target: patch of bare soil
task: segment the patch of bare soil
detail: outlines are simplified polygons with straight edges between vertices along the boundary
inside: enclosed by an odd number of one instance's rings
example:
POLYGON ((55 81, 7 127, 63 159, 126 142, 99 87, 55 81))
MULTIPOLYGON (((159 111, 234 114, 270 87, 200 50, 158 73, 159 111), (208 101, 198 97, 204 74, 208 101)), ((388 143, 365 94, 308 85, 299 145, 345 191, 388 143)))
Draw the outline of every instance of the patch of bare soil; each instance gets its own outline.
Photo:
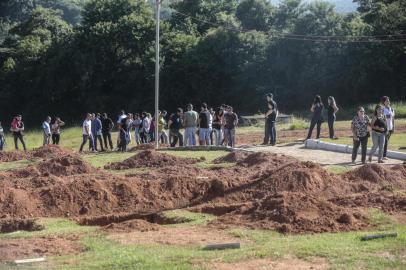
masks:
POLYGON ((225 231, 211 227, 193 226, 171 227, 158 226, 156 230, 149 230, 145 231, 135 230, 125 233, 113 233, 109 235, 110 238, 118 241, 124 244, 131 244, 135 243, 140 244, 149 244, 154 243, 172 245, 203 246, 212 243, 218 243, 241 242, 241 239, 230 236, 225 231))
POLYGON ((64 237, 66 238, 58 237, 50 237, 45 237, 28 238, 8 239, 2 239, 0 242, 0 262, 4 262, 11 261, 18 259, 24 259, 40 257, 47 256, 58 256, 70 254, 78 254, 85 249, 80 245, 78 237, 74 236, 64 237))
POLYGON ((178 165, 193 164, 201 161, 201 159, 187 158, 181 158, 170 155, 149 150, 145 150, 121 162, 116 162, 105 165, 104 169, 122 170, 134 168, 149 167, 149 168, 160 167, 173 166, 178 165))
POLYGON ((207 264, 203 264, 203 268, 204 267, 208 269, 227 270, 289 270, 293 269, 298 270, 307 270, 311 269, 316 270, 321 270, 328 269, 329 265, 324 258, 313 258, 309 261, 307 261, 295 258, 284 258, 282 259, 257 259, 233 263, 215 262, 211 262, 207 264))
POLYGON ((27 159, 27 153, 22 151, 0 151, 0 162, 9 162, 16 161, 20 160, 27 159))
POLYGON ((121 232, 130 232, 135 231, 144 232, 153 231, 157 231, 159 230, 161 226, 157 224, 153 223, 140 219, 133 219, 135 220, 130 220, 119 223, 111 223, 108 225, 103 227, 104 230, 110 232, 114 232, 118 233, 121 232))
POLYGON ((106 225, 136 218, 136 217, 114 219, 111 215, 126 216, 157 213, 162 211, 187 207, 191 210, 216 214, 220 220, 212 223, 219 227, 223 224, 272 229, 293 233, 359 230, 368 228, 368 220, 358 211, 359 207, 375 207, 391 213, 406 212, 406 194, 392 192, 392 190, 405 190, 406 164, 383 168, 379 165, 367 165, 355 171, 342 175, 333 175, 313 162, 301 162, 293 158, 275 154, 261 153, 230 154, 223 159, 237 163, 234 167, 205 169, 192 166, 199 160, 182 159, 169 155, 153 151, 144 151, 127 160, 110 166, 121 169, 133 167, 147 167, 152 168, 147 172, 135 175, 117 176, 95 168, 83 161, 80 156, 72 154, 45 160, 25 169, 18 169, 0 173, 0 218, 67 217, 78 218, 88 221, 80 224, 91 224, 106 225))
POLYGON ((65 148, 63 148, 57 145, 47 145, 35 149, 29 152, 35 158, 49 159, 54 158, 59 158, 68 155, 72 155, 73 153, 72 151, 65 148))

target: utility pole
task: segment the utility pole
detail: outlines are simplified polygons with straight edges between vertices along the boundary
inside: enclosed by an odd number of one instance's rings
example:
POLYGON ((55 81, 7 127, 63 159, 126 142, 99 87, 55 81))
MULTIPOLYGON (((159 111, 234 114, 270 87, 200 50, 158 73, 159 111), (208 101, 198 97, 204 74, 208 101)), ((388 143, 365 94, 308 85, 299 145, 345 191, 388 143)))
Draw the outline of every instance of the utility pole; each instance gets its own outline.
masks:
POLYGON ((155 148, 158 149, 159 147, 159 143, 160 137, 158 133, 159 111, 159 83, 160 61, 160 33, 159 35, 160 29, 160 5, 162 0, 156 0, 156 40, 155 49, 156 53, 155 74, 155 148))

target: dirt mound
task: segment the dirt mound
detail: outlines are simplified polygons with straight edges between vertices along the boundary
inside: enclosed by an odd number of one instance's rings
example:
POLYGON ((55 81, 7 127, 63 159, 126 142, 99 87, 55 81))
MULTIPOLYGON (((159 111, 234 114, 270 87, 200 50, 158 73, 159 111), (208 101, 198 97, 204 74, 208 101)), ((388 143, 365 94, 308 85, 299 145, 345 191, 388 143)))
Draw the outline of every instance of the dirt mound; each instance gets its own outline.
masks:
POLYGON ((369 190, 371 186, 377 185, 381 187, 384 186, 391 186, 394 188, 406 188, 406 164, 397 165, 389 167, 384 166, 377 164, 367 164, 343 175, 343 179, 344 178, 351 182, 363 184, 364 190, 369 190))
POLYGON ((97 172, 97 169, 93 168, 93 167, 78 156, 73 154, 67 154, 61 157, 57 157, 53 158, 43 161, 36 165, 36 169, 37 168, 41 174, 45 175, 66 176, 78 174, 88 174, 97 172))
POLYGON ((219 217, 213 224, 224 224, 241 225, 255 228, 270 229, 275 229, 282 233, 325 232, 341 231, 358 230, 367 226, 366 219, 359 212, 334 205, 330 202, 316 197, 301 193, 281 192, 267 197, 255 203, 251 206, 246 205, 224 215, 219 217))
POLYGON ((33 157, 46 159, 62 157, 66 155, 71 155, 74 153, 73 152, 67 149, 61 147, 57 145, 46 145, 35 149, 30 152, 33 157))
POLYGON ((8 233, 16 231, 38 231, 43 229, 44 227, 35 223, 35 220, 31 219, 0 219, 0 233, 8 233))
POLYGON ((20 160, 27 159, 28 156, 26 152, 18 151, 0 151, 0 162, 9 162, 16 161, 20 160))
POLYGON ((152 231, 158 231, 161 227, 160 225, 152 223, 149 222, 141 219, 133 219, 135 220, 131 220, 120 223, 112 223, 102 228, 105 230, 111 232, 124 232, 139 231, 143 232, 152 231))
POLYGON ((136 146, 131 148, 129 151, 132 152, 144 150, 154 150, 155 148, 155 147, 154 143, 147 143, 145 144, 140 144, 136 146))
POLYGON ((116 162, 107 164, 104 168, 106 169, 121 170, 129 169, 133 168, 150 167, 162 167, 178 165, 182 165, 193 164, 201 161, 201 159, 187 158, 180 158, 170 155, 149 150, 145 150, 121 162, 116 162))

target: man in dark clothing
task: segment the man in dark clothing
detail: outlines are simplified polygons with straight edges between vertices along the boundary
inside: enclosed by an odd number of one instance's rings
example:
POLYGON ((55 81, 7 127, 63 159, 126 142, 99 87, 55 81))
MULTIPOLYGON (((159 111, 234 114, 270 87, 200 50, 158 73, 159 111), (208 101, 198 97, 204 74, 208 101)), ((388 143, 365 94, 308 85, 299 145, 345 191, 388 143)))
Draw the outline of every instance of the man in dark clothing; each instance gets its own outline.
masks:
POLYGON ((182 118, 183 110, 180 108, 178 108, 176 114, 173 114, 170 119, 168 123, 168 128, 169 126, 170 133, 173 139, 173 141, 171 143, 171 147, 175 147, 179 139, 179 146, 183 146, 183 136, 180 131, 180 129, 182 126, 182 118))
POLYGON ((102 117, 102 133, 105 149, 108 149, 108 143, 109 145, 111 150, 113 150, 113 145, 111 137, 111 133, 113 128, 114 128, 114 123, 111 118, 108 117, 107 113, 104 113, 102 117))
POLYGON ((201 111, 199 115, 199 141, 200 145, 206 145, 206 143, 210 142, 210 117, 210 113, 208 110, 207 104, 203 103, 201 107, 201 111))
MULTIPOLYGON (((265 116, 265 134, 264 138, 263 145, 267 145, 269 143, 270 139, 270 135, 269 130, 270 132, 272 123, 268 116, 265 116)), ((271 104, 275 111, 278 111, 277 107, 277 103, 273 100, 273 95, 272 93, 268 93, 267 95, 266 93, 266 99, 267 101, 266 108, 264 108, 264 112, 266 115, 269 110, 269 105, 267 104, 271 104)))
POLYGON ((224 113, 224 123, 225 121, 224 127, 224 131, 225 141, 227 146, 234 147, 235 145, 235 127, 237 126, 238 122, 238 118, 237 114, 233 112, 233 108, 229 105, 226 109, 226 113, 224 113))

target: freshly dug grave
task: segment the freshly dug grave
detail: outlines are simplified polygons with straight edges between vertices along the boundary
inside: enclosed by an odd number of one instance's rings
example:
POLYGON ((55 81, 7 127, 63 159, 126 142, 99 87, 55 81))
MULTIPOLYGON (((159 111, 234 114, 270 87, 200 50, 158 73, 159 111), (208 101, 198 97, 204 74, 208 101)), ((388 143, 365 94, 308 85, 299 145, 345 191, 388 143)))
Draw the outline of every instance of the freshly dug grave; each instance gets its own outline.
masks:
POLYGON ((157 152, 155 151, 147 150, 139 153, 121 162, 116 162, 105 165, 104 169, 120 170, 124 170, 133 168, 150 167, 148 168, 161 167, 172 166, 177 165, 194 164, 202 160, 198 159, 192 158, 181 158, 166 154, 157 152))
POLYGON ((369 224, 358 207, 379 207, 386 211, 403 211, 406 204, 406 195, 395 195, 385 188, 389 182, 395 190, 404 189, 404 184, 399 179, 406 179, 405 164, 394 168, 399 173, 398 180, 393 180, 393 174, 385 171, 381 172, 381 167, 367 166, 351 173, 340 176, 329 173, 318 165, 310 162, 302 162, 286 156, 258 153, 228 156, 228 160, 235 161, 237 165, 229 168, 202 169, 191 166, 199 160, 183 159, 153 151, 144 151, 123 162, 111 164, 106 168, 153 167, 149 172, 125 176, 117 176, 96 169, 74 155, 46 160, 23 170, 16 170, 0 173, 0 218, 55 217, 84 217, 91 223, 101 217, 106 216, 104 226, 117 221, 107 216, 117 213, 126 214, 154 213, 167 210, 187 207, 192 210, 216 214, 220 218, 212 224, 242 225, 257 228, 277 229, 282 232, 332 232, 364 229, 369 224), (380 191, 382 200, 374 199, 373 191, 380 191), (364 176, 375 173, 381 178, 372 179, 364 176), (394 203, 388 204, 391 195, 394 203), (357 205, 358 199, 363 203, 357 205))
POLYGON ((145 150, 154 150, 155 148, 155 147, 154 143, 148 143, 144 144, 140 144, 136 146, 131 148, 129 151, 132 152, 140 151, 145 150))

